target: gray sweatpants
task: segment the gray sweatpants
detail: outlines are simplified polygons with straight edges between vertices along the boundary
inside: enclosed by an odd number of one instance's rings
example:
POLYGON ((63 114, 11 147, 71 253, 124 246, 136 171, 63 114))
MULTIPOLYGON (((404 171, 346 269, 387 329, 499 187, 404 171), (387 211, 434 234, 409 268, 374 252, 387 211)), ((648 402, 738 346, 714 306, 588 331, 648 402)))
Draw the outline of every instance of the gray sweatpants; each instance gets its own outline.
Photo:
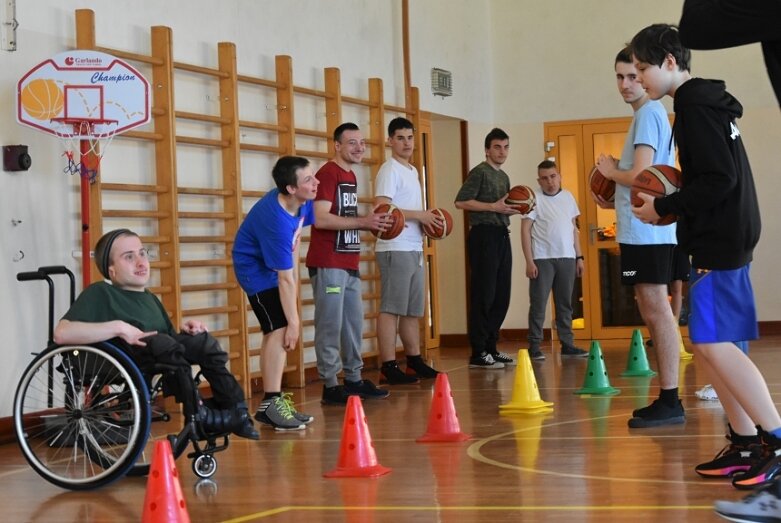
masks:
POLYGON ((535 264, 538 270, 538 277, 529 280, 529 290, 530 304, 528 321, 529 325, 528 339, 530 347, 538 349, 543 338, 543 327, 549 294, 553 292, 555 311, 555 321, 559 339, 563 345, 574 346, 574 341, 572 329, 572 297, 576 273, 576 260, 572 258, 557 258, 553 259, 534 259, 535 264))
POLYGON ((361 380, 361 371, 363 364, 361 353, 363 318, 363 308, 360 277, 351 275, 346 269, 318 268, 311 278, 315 308, 315 350, 319 375, 327 388, 338 385, 337 375, 342 369, 346 380, 355 381, 361 380))

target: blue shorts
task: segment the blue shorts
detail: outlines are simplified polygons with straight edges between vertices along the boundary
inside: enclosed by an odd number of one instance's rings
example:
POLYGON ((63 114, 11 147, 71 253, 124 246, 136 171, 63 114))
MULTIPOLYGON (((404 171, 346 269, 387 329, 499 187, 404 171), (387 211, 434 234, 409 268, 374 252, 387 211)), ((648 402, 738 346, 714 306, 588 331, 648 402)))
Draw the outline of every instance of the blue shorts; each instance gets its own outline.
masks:
POLYGON ((741 342, 759 338, 754 297, 749 275, 749 265, 733 270, 705 270, 692 267, 689 291, 690 308, 689 333, 692 342, 700 344, 726 342, 732 342, 741 347, 741 342))

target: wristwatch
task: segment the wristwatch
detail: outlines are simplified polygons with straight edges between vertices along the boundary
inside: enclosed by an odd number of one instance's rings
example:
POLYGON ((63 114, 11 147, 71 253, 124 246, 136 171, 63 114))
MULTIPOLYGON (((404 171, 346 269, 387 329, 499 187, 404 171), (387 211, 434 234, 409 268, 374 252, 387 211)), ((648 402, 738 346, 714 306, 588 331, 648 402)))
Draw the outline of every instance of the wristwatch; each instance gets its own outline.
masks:
POLYGON ((579 260, 584 260, 584 256, 580 255, 579 255, 575 257, 576 261, 579 260))

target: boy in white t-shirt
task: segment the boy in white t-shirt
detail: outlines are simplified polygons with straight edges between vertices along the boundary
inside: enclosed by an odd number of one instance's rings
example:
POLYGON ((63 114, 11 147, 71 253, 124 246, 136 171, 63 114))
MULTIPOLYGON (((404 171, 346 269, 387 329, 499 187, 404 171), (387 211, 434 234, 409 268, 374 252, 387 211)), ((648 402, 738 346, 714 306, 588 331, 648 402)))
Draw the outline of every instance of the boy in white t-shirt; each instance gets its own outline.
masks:
POLYGON ((423 361, 420 352, 419 319, 424 315, 425 289, 423 258, 423 237, 422 226, 429 225, 443 226, 442 219, 434 213, 424 210, 421 186, 417 170, 410 162, 414 149, 414 126, 409 120, 400 117, 392 120, 388 127, 388 140, 393 156, 381 166, 375 181, 375 206, 385 203, 391 203, 403 211, 405 219, 405 227, 401 234, 392 240, 377 240, 375 250, 381 277, 381 303, 377 323, 378 342, 382 365, 383 381, 392 384, 416 383, 421 378, 433 378, 438 373, 423 361), (396 341, 397 333, 401 339, 407 359, 406 373, 401 371, 395 358, 396 341))
POLYGON ((529 356, 536 361, 546 359, 540 349, 543 336, 543 325, 549 294, 553 291, 556 327, 561 344, 561 357, 588 357, 588 352, 575 347, 572 329, 572 300, 575 278, 582 276, 584 268, 584 258, 581 253, 576 217, 580 215, 575 199, 569 191, 561 188, 561 177, 554 161, 546 160, 538 165, 538 182, 541 190, 535 190, 537 204, 534 210, 523 218, 521 233, 522 248, 526 262, 526 274, 529 279, 529 356))

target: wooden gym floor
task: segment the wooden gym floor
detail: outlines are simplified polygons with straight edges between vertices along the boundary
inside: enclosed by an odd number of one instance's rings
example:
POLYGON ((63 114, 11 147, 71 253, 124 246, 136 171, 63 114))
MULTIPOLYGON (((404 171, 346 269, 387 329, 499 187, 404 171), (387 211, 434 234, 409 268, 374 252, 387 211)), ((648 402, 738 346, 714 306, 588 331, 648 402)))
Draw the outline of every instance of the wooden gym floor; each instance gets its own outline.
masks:
MULTIPOLYGON (((436 367, 447 372, 462 430, 474 439, 461 443, 418 444, 414 440, 425 433, 432 398, 433 380, 417 385, 392 387, 389 399, 364 402, 364 409, 379 463, 393 469, 390 474, 374 479, 324 479, 322 474, 336 467, 345 408, 320 405, 321 384, 315 383, 294 392, 299 409, 317 418, 304 432, 280 433, 264 427, 259 443, 232 437, 229 450, 218 454, 218 469, 213 479, 197 481, 185 456, 176 460, 189 515, 194 522, 451 522, 542 521, 592 522, 617 521, 649 522, 718 521, 711 508, 715 499, 738 499, 745 496, 725 482, 700 480, 693 470, 694 464, 710 459, 725 445, 723 412, 718 403, 698 401, 693 392, 706 382, 693 361, 682 361, 680 384, 687 415, 686 425, 630 431, 625 424, 632 410, 653 400, 659 389, 655 378, 620 378, 626 366, 628 341, 602 343, 610 384, 622 390, 618 396, 584 397, 572 393, 583 385, 588 360, 563 360, 546 349, 547 360, 532 364, 542 399, 556 403, 549 415, 499 416, 498 405, 510 401, 515 381, 515 368, 493 371, 467 369, 465 349, 442 349, 436 367)), ((146 484, 144 478, 125 478, 94 492, 63 491, 38 477, 26 463, 15 444, 0 445, 0 501, 6 522, 101 522, 140 521, 146 484)), ((776 354, 780 339, 767 339, 752 344, 751 353, 764 373, 776 398, 781 392, 781 364, 776 354)), ((515 354, 518 345, 506 343, 501 350, 515 354)), ((377 381, 378 372, 370 369, 364 376, 377 381)), ((176 433, 176 422, 162 429, 176 433)))

